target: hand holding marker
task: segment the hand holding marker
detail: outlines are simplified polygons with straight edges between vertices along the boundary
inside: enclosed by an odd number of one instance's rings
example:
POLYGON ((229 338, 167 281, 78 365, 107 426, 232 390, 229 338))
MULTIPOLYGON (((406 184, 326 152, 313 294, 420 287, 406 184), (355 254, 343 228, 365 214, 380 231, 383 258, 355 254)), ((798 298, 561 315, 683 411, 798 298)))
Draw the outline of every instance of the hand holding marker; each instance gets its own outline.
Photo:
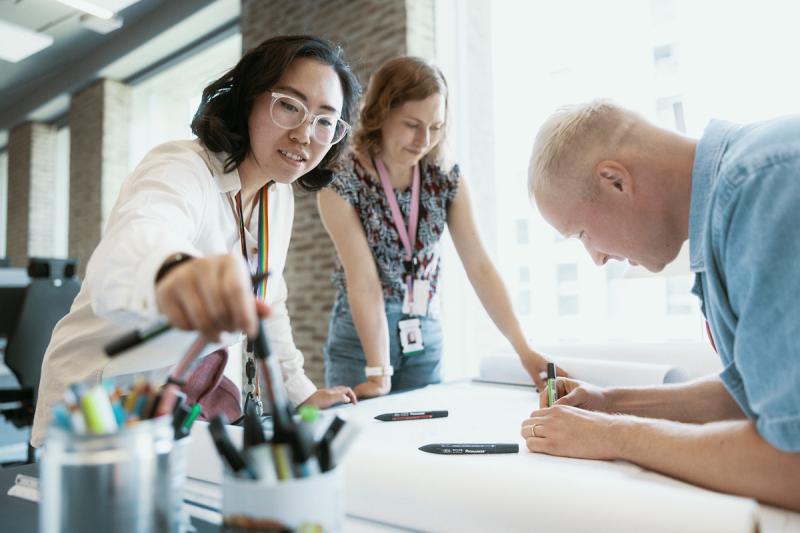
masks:
MULTIPOLYGON (((160 416, 172 412, 175 407, 176 395, 185 382, 187 378, 198 364, 202 353, 207 344, 201 334, 190 347, 168 378, 158 402, 154 406, 154 416, 160 416)), ((171 325, 165 322, 144 330, 135 330, 112 341, 106 345, 105 350, 108 356, 115 356, 156 337, 172 329, 171 325)), ((254 287, 268 277, 269 271, 251 276, 251 282, 254 287)))
MULTIPOLYGON (((341 460, 360 429, 355 423, 347 424, 337 415, 318 443, 314 441, 309 422, 295 423, 280 379, 281 373, 277 359, 271 356, 271 352, 262 321, 259 319, 257 336, 255 340, 255 353, 266 387, 273 420, 274 433, 271 445, 264 436, 260 418, 254 409, 245 413, 246 453, 239 453, 227 437, 224 417, 215 418, 209 428, 216 446, 224 461, 236 475, 262 480, 287 479, 296 476, 305 477, 319 472, 321 465, 323 471, 333 469, 341 460)), ((176 404, 176 398, 180 395, 179 388, 196 365, 206 343, 200 336, 177 365, 168 379, 160 398, 148 402, 149 411, 155 414, 167 413, 172 409, 185 414, 181 419, 181 434, 188 433, 188 428, 199 413, 198 406, 191 410, 176 404)), ((131 332, 109 343, 104 349, 109 356, 114 356, 156 337, 172 328, 169 323, 162 323, 150 328, 131 332)), ((269 276, 267 272, 252 276, 251 281, 254 286, 269 276)))
MULTIPOLYGON (((104 385, 87 386, 80 384, 73 384, 65 394, 65 404, 54 407, 54 423, 63 429, 80 434, 103 434, 115 432, 124 427, 134 425, 140 421, 172 413, 175 439, 182 438, 189 434, 191 426, 201 412, 201 405, 186 406, 186 396, 179 390, 185 379, 196 366, 207 343, 199 336, 176 366, 160 393, 151 384, 141 381, 129 390, 123 402, 122 388, 113 386, 113 381, 106 381, 104 385)), ((136 330, 110 342, 105 348, 107 355, 114 356, 156 337, 173 328, 169 323, 162 323, 144 330, 136 330)), ((251 277, 251 282, 255 285, 267 277, 268 272, 251 277)))
POLYGON ((547 366, 547 383, 546 383, 548 403, 548 407, 553 406, 556 402, 558 398, 557 387, 557 380, 556 367, 554 363, 548 361, 547 366))
MULTIPOLYGON (((153 339, 166 332, 172 329, 172 325, 168 322, 161 322, 151 327, 139 330, 135 330, 121 336, 109 342, 104 349, 106 354, 111 357, 118 355, 138 345, 153 339)), ((269 276, 269 272, 265 272, 251 276, 251 283, 255 287, 269 276)))

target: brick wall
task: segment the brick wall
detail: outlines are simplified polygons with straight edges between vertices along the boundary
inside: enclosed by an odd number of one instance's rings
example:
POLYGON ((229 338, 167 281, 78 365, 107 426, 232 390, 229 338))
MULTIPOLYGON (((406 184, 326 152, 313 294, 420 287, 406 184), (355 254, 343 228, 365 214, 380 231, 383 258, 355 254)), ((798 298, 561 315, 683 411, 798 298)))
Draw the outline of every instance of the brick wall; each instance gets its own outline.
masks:
MULTIPOLYGON (((242 0, 242 33, 244 50, 252 48, 268 37, 284 34, 311 33, 338 42, 344 47, 353 69, 365 87, 370 73, 386 60, 399 55, 414 54, 432 59, 434 51, 434 12, 432 0, 242 0)), ((335 296, 330 280, 335 250, 320 221, 314 195, 297 191, 295 217, 290 249, 284 274, 289 288, 288 304, 296 343, 306 357, 306 372, 320 387, 323 383, 322 347, 327 336, 328 315, 335 296)))
POLYGON ((8 150, 8 169, 7 254, 13 266, 26 267, 30 256, 49 256, 53 255, 54 227, 52 216, 55 204, 54 188, 56 175, 55 171, 56 159, 56 128, 45 124, 27 122, 10 131, 8 150))
POLYGON ((83 276, 89 258, 100 239, 103 225, 118 194, 119 188, 127 172, 129 127, 129 87, 116 81, 103 79, 95 82, 73 95, 69 109, 70 142, 70 191, 69 256, 79 258, 79 275, 83 276))

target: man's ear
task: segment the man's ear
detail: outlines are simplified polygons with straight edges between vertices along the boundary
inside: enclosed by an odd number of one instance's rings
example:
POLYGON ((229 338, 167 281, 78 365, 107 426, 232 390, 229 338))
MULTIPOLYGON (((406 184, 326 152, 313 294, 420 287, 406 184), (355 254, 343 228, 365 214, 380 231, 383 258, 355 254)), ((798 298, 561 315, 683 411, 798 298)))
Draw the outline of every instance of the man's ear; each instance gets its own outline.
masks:
POLYGON ((598 186, 602 190, 629 195, 633 193, 633 180, 631 175, 625 166, 616 161, 610 160, 602 160, 595 166, 593 178, 598 186))

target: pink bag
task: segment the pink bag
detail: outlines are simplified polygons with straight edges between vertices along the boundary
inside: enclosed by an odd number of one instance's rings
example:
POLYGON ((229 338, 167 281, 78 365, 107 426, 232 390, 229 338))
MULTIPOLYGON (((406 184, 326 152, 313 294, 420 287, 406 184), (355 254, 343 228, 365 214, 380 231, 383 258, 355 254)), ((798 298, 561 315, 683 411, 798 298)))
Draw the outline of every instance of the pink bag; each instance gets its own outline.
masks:
POLYGON ((204 357, 204 358, 187 379, 181 390, 186 393, 189 404, 200 403, 202 407, 201 419, 210 420, 220 414, 224 414, 230 422, 236 420, 242 416, 241 403, 241 393, 234 383, 223 374, 228 358, 228 348, 222 348, 204 357))

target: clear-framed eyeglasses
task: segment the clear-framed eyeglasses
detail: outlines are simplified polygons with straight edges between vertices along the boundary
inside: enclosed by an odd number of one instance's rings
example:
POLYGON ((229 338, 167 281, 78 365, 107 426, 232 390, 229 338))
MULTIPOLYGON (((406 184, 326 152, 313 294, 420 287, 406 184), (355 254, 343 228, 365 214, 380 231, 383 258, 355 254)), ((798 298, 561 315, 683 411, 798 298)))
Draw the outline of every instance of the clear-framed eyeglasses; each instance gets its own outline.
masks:
POLYGON ((289 95, 273 91, 270 109, 271 118, 276 125, 285 129, 295 129, 312 117, 311 130, 311 135, 319 144, 330 145, 338 143, 352 127, 335 114, 322 114, 316 115, 311 113, 301 100, 289 95))

